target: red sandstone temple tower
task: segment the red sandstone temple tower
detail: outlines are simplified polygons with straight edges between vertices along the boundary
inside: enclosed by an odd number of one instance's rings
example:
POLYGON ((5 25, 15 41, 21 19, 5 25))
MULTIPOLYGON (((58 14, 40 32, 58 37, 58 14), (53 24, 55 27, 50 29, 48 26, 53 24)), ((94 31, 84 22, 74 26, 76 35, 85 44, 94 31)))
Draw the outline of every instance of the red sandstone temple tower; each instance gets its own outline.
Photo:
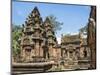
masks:
POLYGON ((44 25, 46 33, 47 43, 48 47, 48 51, 49 55, 48 53, 49 57, 48 55, 49 59, 53 59, 55 57, 54 48, 57 44, 57 42, 55 34, 53 30, 53 27, 48 17, 47 17, 44 23, 44 25))
POLYGON ((35 61, 33 62, 39 61, 53 59, 55 57, 56 53, 54 53, 55 49, 54 51, 56 44, 57 46, 57 42, 55 34, 53 30, 53 27, 48 17, 46 19, 44 22, 44 24, 41 17, 40 18, 40 14, 36 6, 34 9, 28 17, 26 22, 25 20, 25 25, 23 25, 23 31, 21 41, 21 57, 23 62, 31 62, 35 61))
POLYGON ((22 52, 21 53, 22 61, 27 62, 36 61, 40 61, 44 58, 44 54, 43 49, 44 51, 43 47, 44 48, 43 46, 45 45, 45 39, 43 35, 44 33, 43 26, 43 22, 41 16, 40 18, 40 14, 37 8, 36 6, 34 9, 28 17, 26 22, 25 20, 25 26, 23 25, 24 26, 23 29, 23 34, 21 40, 21 50, 22 52))

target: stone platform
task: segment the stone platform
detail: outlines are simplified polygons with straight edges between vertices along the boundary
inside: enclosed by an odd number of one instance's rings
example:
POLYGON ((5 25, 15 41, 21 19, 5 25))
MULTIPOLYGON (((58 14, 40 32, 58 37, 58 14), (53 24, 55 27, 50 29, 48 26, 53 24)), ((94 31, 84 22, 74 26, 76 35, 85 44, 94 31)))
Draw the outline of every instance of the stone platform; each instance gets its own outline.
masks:
POLYGON ((27 73, 25 74, 29 73, 27 74, 32 73, 38 73, 36 72, 40 73, 48 71, 51 67, 52 69, 52 67, 54 63, 55 62, 51 61, 49 62, 45 62, 31 63, 13 63, 12 66, 12 74, 23 74, 27 73))

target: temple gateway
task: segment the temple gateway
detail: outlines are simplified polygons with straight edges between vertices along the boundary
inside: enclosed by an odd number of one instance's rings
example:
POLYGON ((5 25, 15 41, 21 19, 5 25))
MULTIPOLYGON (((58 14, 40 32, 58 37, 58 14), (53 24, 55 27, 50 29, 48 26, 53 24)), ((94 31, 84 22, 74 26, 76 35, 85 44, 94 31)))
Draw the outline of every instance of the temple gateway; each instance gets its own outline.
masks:
MULTIPOLYGON (((70 70, 87 69, 89 69, 91 66, 91 54, 92 47, 89 47, 86 38, 82 38, 81 34, 76 35, 72 35, 66 36, 67 35, 62 35, 61 40, 61 44, 58 44, 57 39, 54 32, 53 27, 51 23, 51 22, 47 16, 45 20, 44 23, 37 7, 35 7, 31 13, 29 15, 25 22, 26 23, 22 25, 23 27, 22 31, 22 35, 19 41, 21 51, 19 60, 13 60, 12 65, 13 63, 13 71, 16 73, 21 73, 26 71, 29 72, 44 72, 53 71, 70 70), (23 67, 25 69, 22 71, 23 67)), ((93 7, 91 11, 91 12, 93 11, 93 7)), ((92 15, 94 14, 90 14, 92 15)), ((94 48, 93 49, 94 51, 94 48)))

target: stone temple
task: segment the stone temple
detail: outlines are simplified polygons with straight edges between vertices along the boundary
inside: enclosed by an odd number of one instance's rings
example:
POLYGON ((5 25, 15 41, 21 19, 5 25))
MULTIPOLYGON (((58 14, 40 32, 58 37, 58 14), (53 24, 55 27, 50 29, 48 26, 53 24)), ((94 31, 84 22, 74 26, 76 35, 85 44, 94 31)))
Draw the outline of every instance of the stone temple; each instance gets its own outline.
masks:
POLYGON ((48 16, 45 21, 46 22, 43 22, 39 12, 36 6, 30 15, 29 15, 26 22, 25 21, 25 25, 23 25, 23 31, 22 35, 23 33, 21 40, 21 52, 22 50, 21 55, 23 63, 24 62, 38 62, 45 61, 49 59, 50 59, 50 60, 54 58, 53 52, 54 50, 52 49, 56 46, 57 42, 54 31, 53 32, 52 26, 50 22, 48 16))
MULTIPOLYGON (((18 73, 33 72, 44 72, 55 71, 72 70, 87 69, 91 68, 91 56, 93 53, 91 51, 92 49, 89 44, 88 46, 87 40, 88 41, 86 38, 82 38, 80 33, 77 35, 71 35, 65 36, 67 35, 62 35, 61 40, 61 44, 58 44, 57 39, 54 32, 52 24, 48 17, 47 16, 45 20, 44 23, 37 7, 35 7, 31 13, 29 15, 25 22, 26 23, 21 26, 23 26, 22 33, 22 37, 20 39, 20 46, 21 52, 19 60, 21 61, 15 61, 15 60, 11 63, 13 64, 12 69, 14 73, 18 73)), ((92 10, 95 8, 90 8, 92 9, 91 12, 94 12, 94 13, 90 15, 93 15, 95 13, 94 10, 92 10)), ((90 26, 89 24, 88 27, 90 26)), ((89 32, 88 34, 90 34, 89 32)))

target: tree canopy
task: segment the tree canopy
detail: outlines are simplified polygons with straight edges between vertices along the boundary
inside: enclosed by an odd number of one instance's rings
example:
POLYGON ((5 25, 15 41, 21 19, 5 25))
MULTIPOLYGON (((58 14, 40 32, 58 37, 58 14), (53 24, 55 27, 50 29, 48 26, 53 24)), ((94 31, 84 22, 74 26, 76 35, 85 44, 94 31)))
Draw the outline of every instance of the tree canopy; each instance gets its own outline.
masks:
POLYGON ((12 25, 12 48, 13 56, 17 57, 16 56, 20 53, 20 51, 19 38, 20 38, 22 33, 21 32, 22 29, 21 26, 17 25, 12 25))
POLYGON ((50 20, 53 27, 54 32, 58 33, 57 32, 59 29, 60 31, 62 27, 60 27, 64 24, 63 23, 58 21, 57 19, 58 18, 53 15, 48 15, 50 16, 47 16, 50 20))
POLYGON ((87 35, 88 26, 87 25, 79 29, 79 32, 85 35, 87 35))

